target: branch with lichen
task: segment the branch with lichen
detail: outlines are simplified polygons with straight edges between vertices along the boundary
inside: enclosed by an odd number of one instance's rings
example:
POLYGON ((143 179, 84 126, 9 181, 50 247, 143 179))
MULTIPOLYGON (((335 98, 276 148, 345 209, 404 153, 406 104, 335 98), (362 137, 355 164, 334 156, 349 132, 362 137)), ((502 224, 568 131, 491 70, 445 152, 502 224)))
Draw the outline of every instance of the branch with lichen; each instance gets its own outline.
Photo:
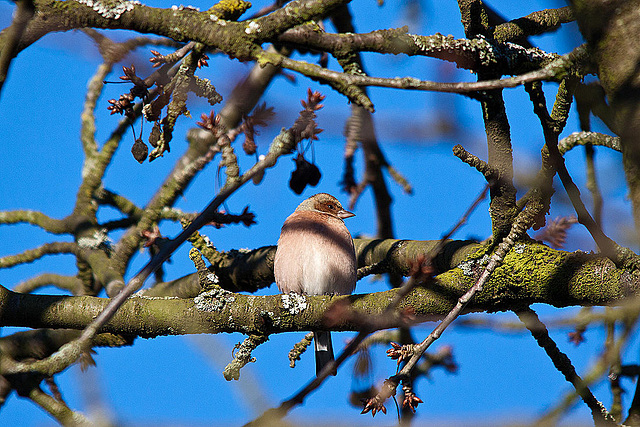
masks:
MULTIPOLYGON (((149 337, 153 336, 198 333, 234 332, 266 334, 326 328, 323 315, 336 300, 347 300, 356 312, 371 316, 380 315, 397 293, 397 289, 370 294, 347 296, 300 296, 304 302, 295 306, 304 309, 291 314, 281 295, 251 296, 213 289, 194 298, 137 297, 126 301, 110 321, 99 328, 99 332, 124 333, 149 337)), ((522 242, 515 245, 463 312, 488 311, 492 312, 535 303, 547 303, 555 306, 620 304, 625 298, 640 294, 632 272, 616 267, 609 259, 593 254, 557 251, 533 242, 522 242), (537 265, 535 269, 527 268, 533 264, 537 265)), ((65 328, 83 329, 109 304, 109 299, 85 296, 73 297, 17 294, 0 287, 0 324, 10 326, 65 328), (10 307, 16 307, 18 299, 24 309, 18 312, 10 307)), ((487 265, 488 259, 481 256, 484 252, 482 247, 474 245, 453 256, 454 267, 438 275, 433 287, 417 287, 397 306, 400 311, 409 309, 419 321, 422 316, 445 315, 455 306, 456 300, 471 288, 487 265)), ((363 325, 337 321, 331 330, 359 330, 363 325)), ((405 258, 415 260, 418 247, 407 246, 398 248, 405 258)), ((362 253, 357 259, 369 260, 374 253, 387 253, 383 246, 377 251, 373 250, 362 253)), ((52 365, 46 365, 45 372, 51 372, 52 365)), ((220 286, 225 286, 221 276, 220 286)), ((25 365, 23 369, 32 369, 25 365)))
POLYGON ((385 412, 384 403, 388 398, 395 395, 398 385, 411 377, 411 373, 425 352, 441 335, 448 326, 463 313, 466 306, 482 291, 494 272, 503 262, 516 243, 531 225, 536 214, 536 208, 527 206, 517 217, 508 235, 502 240, 493 253, 489 256, 485 266, 474 283, 463 295, 459 297, 454 307, 447 313, 445 317, 436 327, 421 343, 411 346, 410 350, 401 355, 406 362, 400 371, 386 380, 380 392, 374 397, 367 401, 363 413, 373 410, 374 416, 377 409, 385 412))
POLYGON ((261 344, 262 344, 269 340, 267 335, 259 335, 251 334, 241 343, 237 344, 234 348, 235 355, 232 361, 225 368, 223 374, 224 378, 228 381, 233 380, 239 380, 240 376, 240 370, 249 363, 253 363, 257 360, 251 356, 251 352, 257 348, 261 344))
POLYGON ((505 74, 520 74, 540 68, 557 58, 557 54, 550 54, 536 48, 527 48, 511 43, 497 43, 483 37, 464 39, 457 39, 450 35, 446 36, 439 34, 425 36, 408 33, 408 27, 393 29, 376 30, 368 33, 326 33, 313 25, 307 24, 289 30, 278 37, 278 41, 287 43, 306 49, 310 48, 331 53, 339 60, 356 52, 372 52, 384 54, 405 54, 409 56, 427 56, 453 62, 460 68, 476 69, 482 65, 503 70, 505 74))
POLYGON ((506 42, 510 41, 517 42, 527 37, 538 35, 557 30, 561 24, 567 23, 575 21, 575 16, 570 5, 555 9, 545 9, 540 11, 536 11, 526 16, 509 21, 496 26, 492 35, 499 42, 506 42))
POLYGON ((0 257, 0 268, 7 268, 22 264, 30 263, 46 255, 63 254, 79 254, 79 248, 77 244, 73 242, 53 242, 51 243, 46 243, 36 248, 25 251, 19 254, 0 257))
MULTIPOLYGON (((411 77, 385 78, 339 72, 327 69, 314 64, 283 57, 277 53, 262 51, 256 54, 256 59, 260 65, 271 64, 295 71, 313 79, 329 84, 335 89, 348 97, 351 93, 347 89, 352 86, 371 86, 412 90, 432 91, 448 93, 458 93, 467 94, 475 92, 515 87, 529 82, 542 81, 555 81, 571 71, 577 66, 582 66, 581 62, 575 63, 576 60, 584 60, 586 54, 583 49, 577 49, 575 54, 569 54, 555 59, 542 68, 519 75, 502 79, 498 78, 474 82, 442 83, 422 80, 411 77)), ((368 99, 361 96, 348 99, 373 113, 373 106, 368 99)))
MULTIPOLYGON (((269 63, 291 69, 329 84, 349 97, 351 101, 370 110, 374 108, 356 88, 369 85, 402 88, 451 92, 469 92, 498 87, 512 87, 528 81, 544 79, 558 79, 560 74, 566 72, 566 60, 556 60, 544 65, 553 58, 539 51, 534 52, 512 44, 493 46, 485 39, 463 41, 445 40, 445 46, 436 47, 432 45, 442 45, 443 40, 422 40, 420 36, 405 35, 407 41, 396 45, 413 45, 416 53, 428 54, 438 51, 473 52, 476 57, 473 61, 475 69, 483 60, 497 67, 519 63, 530 68, 532 63, 545 67, 535 72, 488 84, 443 84, 418 80, 413 78, 390 79, 351 75, 324 69, 302 62, 274 56, 261 50, 259 44, 274 40, 288 30, 323 15, 346 1, 330 1, 292 2, 266 16, 242 22, 234 22, 206 12, 200 13, 189 8, 169 12, 140 5, 136 5, 113 22, 97 14, 84 16, 83 11, 69 7, 63 10, 57 10, 54 5, 38 3, 40 15, 45 16, 55 13, 50 8, 63 15, 72 15, 59 25, 67 25, 67 29, 74 28, 73 12, 83 16, 82 25, 109 28, 127 28, 141 32, 152 31, 147 25, 157 20, 163 24, 154 26, 153 31, 179 41, 195 40, 207 46, 215 47, 232 57, 257 60, 262 65, 269 63), (174 31, 187 18, 192 25, 182 26, 180 32, 174 31), (472 49, 464 43, 471 43, 472 49), (495 56, 489 61, 492 52, 495 56), (355 96, 356 91, 362 95, 355 96)), ((381 33, 373 37, 380 41, 381 33)), ((49 17, 48 27, 54 19, 49 17)), ((442 36, 430 36, 436 39, 442 36)), ((42 25, 37 29, 42 32, 42 25)), ((395 31, 399 36, 402 31, 395 31)))
POLYGON ((561 155, 563 155, 572 149, 577 146, 584 146, 588 145, 605 147, 616 151, 621 152, 622 148, 619 137, 609 135, 596 132, 581 131, 583 132, 575 132, 564 138, 558 142, 558 149, 561 155))
POLYGON ((68 233, 73 229, 74 223, 74 219, 69 217, 61 220, 52 218, 41 212, 30 210, 16 210, 12 211, 0 211, 0 224, 19 224, 24 223, 37 226, 50 233, 57 234, 64 234, 68 233))
POLYGON ((305 352, 311 344, 313 340, 314 333, 309 331, 301 341, 295 344, 293 348, 289 351, 288 356, 290 363, 290 368, 295 368, 296 361, 300 360, 301 355, 305 352))

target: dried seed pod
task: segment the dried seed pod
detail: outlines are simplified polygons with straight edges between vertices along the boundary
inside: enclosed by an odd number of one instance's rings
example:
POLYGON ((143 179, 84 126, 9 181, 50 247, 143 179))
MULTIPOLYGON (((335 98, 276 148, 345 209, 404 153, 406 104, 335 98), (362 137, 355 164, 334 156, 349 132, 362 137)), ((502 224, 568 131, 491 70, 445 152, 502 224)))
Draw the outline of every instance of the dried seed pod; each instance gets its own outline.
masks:
POLYGON ((297 194, 301 194, 307 185, 316 186, 321 178, 321 174, 317 166, 307 161, 301 153, 295 158, 296 168, 292 173, 289 183, 290 188, 297 194))
POLYGON ((314 186, 316 186, 321 178, 321 173, 319 169, 315 164, 311 163, 310 165, 309 163, 309 170, 308 175, 309 173, 308 181, 309 185, 314 186))
POLYGON ((143 163, 146 159, 148 155, 148 148, 146 144, 141 140, 143 139, 137 138, 134 143, 131 150, 133 156, 139 163, 143 163))
POLYGON ((152 128, 149 138, 149 143, 152 147, 156 148, 158 146, 158 142, 161 135, 161 128, 159 122, 155 122, 152 128))

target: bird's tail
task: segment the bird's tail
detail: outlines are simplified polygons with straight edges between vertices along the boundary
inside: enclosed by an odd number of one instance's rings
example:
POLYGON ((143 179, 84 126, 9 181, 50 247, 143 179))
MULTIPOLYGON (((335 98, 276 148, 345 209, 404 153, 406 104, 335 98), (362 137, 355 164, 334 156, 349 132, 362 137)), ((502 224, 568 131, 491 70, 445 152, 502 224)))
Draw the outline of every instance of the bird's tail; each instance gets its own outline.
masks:
MULTIPOLYGON (((334 360, 334 357, 332 345, 331 335, 329 331, 314 331, 315 352, 316 368, 316 375, 319 375, 324 366, 334 360)), ((337 373, 335 369, 330 374, 335 376, 337 373)))

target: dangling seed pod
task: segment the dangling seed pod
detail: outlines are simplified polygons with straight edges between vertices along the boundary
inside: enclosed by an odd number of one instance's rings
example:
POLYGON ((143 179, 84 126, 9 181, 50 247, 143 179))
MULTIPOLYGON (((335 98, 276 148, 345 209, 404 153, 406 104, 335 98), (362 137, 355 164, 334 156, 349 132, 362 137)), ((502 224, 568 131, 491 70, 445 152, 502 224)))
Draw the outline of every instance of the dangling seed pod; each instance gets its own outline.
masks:
POLYGON ((153 126, 149 137, 149 143, 152 147, 156 148, 158 145, 158 141, 160 137, 161 133, 161 128, 159 122, 156 121, 153 126))
POLYGON ((143 139, 137 138, 134 143, 131 150, 133 156, 139 163, 143 163, 146 159, 148 155, 148 148, 146 144, 141 140, 143 139))
POLYGON ((321 178, 321 172, 317 166, 307 161, 302 154, 298 154, 295 160, 296 166, 295 170, 292 172, 289 184, 290 188, 297 194, 301 194, 307 185, 316 186, 321 178))

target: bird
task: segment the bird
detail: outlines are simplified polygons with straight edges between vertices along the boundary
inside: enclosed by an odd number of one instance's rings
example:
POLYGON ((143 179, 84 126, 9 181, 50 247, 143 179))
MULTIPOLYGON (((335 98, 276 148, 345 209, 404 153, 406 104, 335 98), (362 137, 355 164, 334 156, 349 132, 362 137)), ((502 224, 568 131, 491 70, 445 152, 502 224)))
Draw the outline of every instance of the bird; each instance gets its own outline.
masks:
MULTIPOLYGON (((282 227, 277 247, 274 263, 274 274, 277 287, 283 293, 294 293, 312 295, 337 294, 351 294, 355 288, 357 277, 357 264, 353 240, 343 220, 356 215, 346 210, 335 197, 326 193, 318 193, 303 201, 285 221, 282 227)), ((315 330, 314 336, 316 367, 316 375, 320 374, 324 366, 334 360, 330 331, 315 330)), ((331 374, 336 375, 335 369, 331 374)))

